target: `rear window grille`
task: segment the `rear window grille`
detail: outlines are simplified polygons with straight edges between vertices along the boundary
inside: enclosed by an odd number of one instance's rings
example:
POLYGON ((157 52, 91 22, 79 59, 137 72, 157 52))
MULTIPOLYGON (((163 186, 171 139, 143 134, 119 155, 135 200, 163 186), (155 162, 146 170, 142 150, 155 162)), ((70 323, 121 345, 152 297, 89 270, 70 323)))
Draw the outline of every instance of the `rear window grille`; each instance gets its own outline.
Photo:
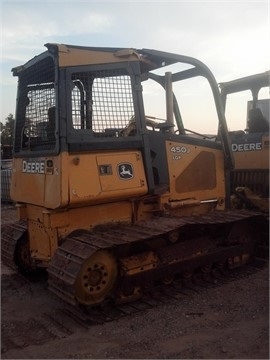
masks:
POLYGON ((134 110, 131 81, 130 76, 125 74, 120 70, 114 72, 105 70, 104 71, 84 73, 77 73, 72 76, 73 83, 72 98, 72 120, 74 129, 80 129, 91 130, 94 135, 99 136, 117 136, 118 132, 125 128, 134 117, 134 110))
POLYGON ((55 96, 56 96, 54 80, 54 65, 53 60, 49 57, 22 72, 19 76, 19 83, 20 93, 17 111, 16 121, 15 144, 14 151, 27 150, 38 150, 53 149, 56 141, 55 136, 55 118, 56 114, 55 107, 55 96))

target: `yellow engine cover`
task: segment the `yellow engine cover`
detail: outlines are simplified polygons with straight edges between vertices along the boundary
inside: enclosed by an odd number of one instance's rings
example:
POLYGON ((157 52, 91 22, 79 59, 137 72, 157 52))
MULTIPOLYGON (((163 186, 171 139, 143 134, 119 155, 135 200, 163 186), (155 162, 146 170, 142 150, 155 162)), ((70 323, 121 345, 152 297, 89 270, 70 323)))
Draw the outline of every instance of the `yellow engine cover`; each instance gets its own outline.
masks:
POLYGON ((222 198, 226 197, 225 196, 224 161, 224 157, 221 149, 217 149, 213 148, 177 142, 167 141, 166 146, 169 172, 170 176, 170 197, 171 201, 183 200, 184 199, 196 199, 199 201, 222 198))
POLYGON ((232 148, 234 156, 235 162, 235 170, 242 169, 269 169, 269 134, 264 134, 252 143, 246 141, 245 137, 242 142, 237 143, 232 143, 232 148))
POLYGON ((147 186, 141 154, 138 152, 129 152, 96 154, 85 154, 71 157, 69 161, 69 188, 70 204, 74 203, 104 201, 109 201, 117 199, 130 198, 128 197, 143 195, 147 193, 147 186))
POLYGON ((77 155, 71 155, 67 153, 60 153, 59 156, 28 159, 16 158, 13 162, 13 172, 11 188, 11 195, 13 200, 20 202, 44 207, 49 209, 53 209, 80 204, 92 204, 124 199, 128 199, 132 197, 146 194, 148 190, 141 153, 137 151, 123 152, 86 153, 77 155))

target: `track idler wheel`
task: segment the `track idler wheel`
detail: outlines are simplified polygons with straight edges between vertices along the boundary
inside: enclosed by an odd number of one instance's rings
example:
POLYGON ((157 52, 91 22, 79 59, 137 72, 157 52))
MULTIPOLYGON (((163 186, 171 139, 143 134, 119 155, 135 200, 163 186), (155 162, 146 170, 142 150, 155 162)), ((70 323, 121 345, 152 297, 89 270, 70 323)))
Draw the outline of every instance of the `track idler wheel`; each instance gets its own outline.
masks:
POLYGON ((37 268, 33 267, 30 250, 29 241, 26 233, 24 233, 17 242, 15 249, 14 258, 15 263, 18 268, 19 271, 24 275, 28 277, 29 276, 35 275, 38 273, 37 268))
POLYGON ((98 251, 88 258, 83 264, 75 283, 75 296, 78 302, 85 305, 93 305, 98 304, 110 296, 116 280, 117 276, 117 264, 115 259, 112 254, 106 251, 100 250, 102 251, 98 251))

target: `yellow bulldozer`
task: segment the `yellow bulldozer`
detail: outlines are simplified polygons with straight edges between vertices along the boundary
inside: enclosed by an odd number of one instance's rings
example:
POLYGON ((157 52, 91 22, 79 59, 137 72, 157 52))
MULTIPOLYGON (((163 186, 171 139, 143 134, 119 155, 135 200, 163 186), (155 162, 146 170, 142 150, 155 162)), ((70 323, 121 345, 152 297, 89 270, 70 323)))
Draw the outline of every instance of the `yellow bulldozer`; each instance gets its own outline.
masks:
POLYGON ((233 207, 240 208, 258 209, 265 213, 269 213, 269 114, 270 104, 269 93, 265 95, 262 90, 269 89, 270 83, 270 72, 269 71, 226 82, 220 83, 221 94, 227 120, 231 121, 226 108, 227 103, 239 101, 240 105, 244 94, 248 91, 249 99, 247 102, 247 111, 245 128, 229 132, 232 143, 232 148, 235 164, 235 166, 231 174, 231 190, 233 207), (268 99, 263 97, 268 95, 268 99))
POLYGON ((87 47, 58 44, 46 44, 47 50, 23 65, 12 69, 14 76, 18 76, 18 88, 12 168, 11 195, 17 206, 18 222, 2 226, 2 259, 26 275, 41 269, 47 269, 49 289, 67 302, 74 305, 94 306, 106 301, 127 302, 140 298, 149 288, 161 282, 167 284, 177 277, 184 277, 195 272, 206 271, 216 266, 233 268, 247 263, 252 256, 261 237, 261 231, 266 221, 258 212, 230 210, 229 180, 233 163, 232 151, 218 85, 211 71, 199 60, 187 56, 147 49, 87 47), (196 118, 193 114, 200 101, 184 104, 188 95, 198 94, 198 99, 203 99, 203 108, 208 109, 210 103, 205 106, 204 95, 206 86, 211 95, 218 138, 193 129, 192 124, 206 128, 210 119, 202 110, 196 118), (185 116, 187 109, 192 110, 189 118, 185 116), (196 85, 198 79, 204 82, 196 85))

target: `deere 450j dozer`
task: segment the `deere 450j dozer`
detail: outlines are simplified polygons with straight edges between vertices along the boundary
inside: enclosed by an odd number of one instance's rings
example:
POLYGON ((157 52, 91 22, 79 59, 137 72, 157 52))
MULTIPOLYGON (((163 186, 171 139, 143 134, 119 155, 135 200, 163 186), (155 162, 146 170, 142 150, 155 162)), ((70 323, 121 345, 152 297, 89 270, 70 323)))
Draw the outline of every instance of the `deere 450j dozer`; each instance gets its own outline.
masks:
POLYGON ((18 89, 11 194, 17 205, 19 219, 17 223, 5 226, 2 230, 2 255, 5 261, 16 266, 22 273, 30 273, 39 269, 48 269, 48 288, 68 303, 94 306, 110 298, 119 303, 137 299, 149 288, 160 282, 168 283, 178 277, 219 266, 235 267, 246 263, 254 253, 264 219, 256 213, 248 211, 234 211, 227 209, 229 202, 228 182, 232 165, 232 154, 218 86, 212 74, 204 64, 194 58, 148 49, 102 48, 47 44, 47 51, 29 61, 24 65, 13 69, 13 74, 19 78, 18 89), (205 85, 195 86, 197 78, 204 79, 211 93, 217 120, 218 138, 192 130, 192 122, 206 128, 208 118, 202 111, 199 117, 184 119, 186 109, 196 110, 197 102, 184 106, 186 98, 205 89, 205 85), (164 96, 154 97, 156 88, 164 96), (177 85, 182 83, 182 92, 178 92, 177 85), (193 88, 186 85, 191 79, 193 88), (177 98, 184 104, 178 107, 177 98))

